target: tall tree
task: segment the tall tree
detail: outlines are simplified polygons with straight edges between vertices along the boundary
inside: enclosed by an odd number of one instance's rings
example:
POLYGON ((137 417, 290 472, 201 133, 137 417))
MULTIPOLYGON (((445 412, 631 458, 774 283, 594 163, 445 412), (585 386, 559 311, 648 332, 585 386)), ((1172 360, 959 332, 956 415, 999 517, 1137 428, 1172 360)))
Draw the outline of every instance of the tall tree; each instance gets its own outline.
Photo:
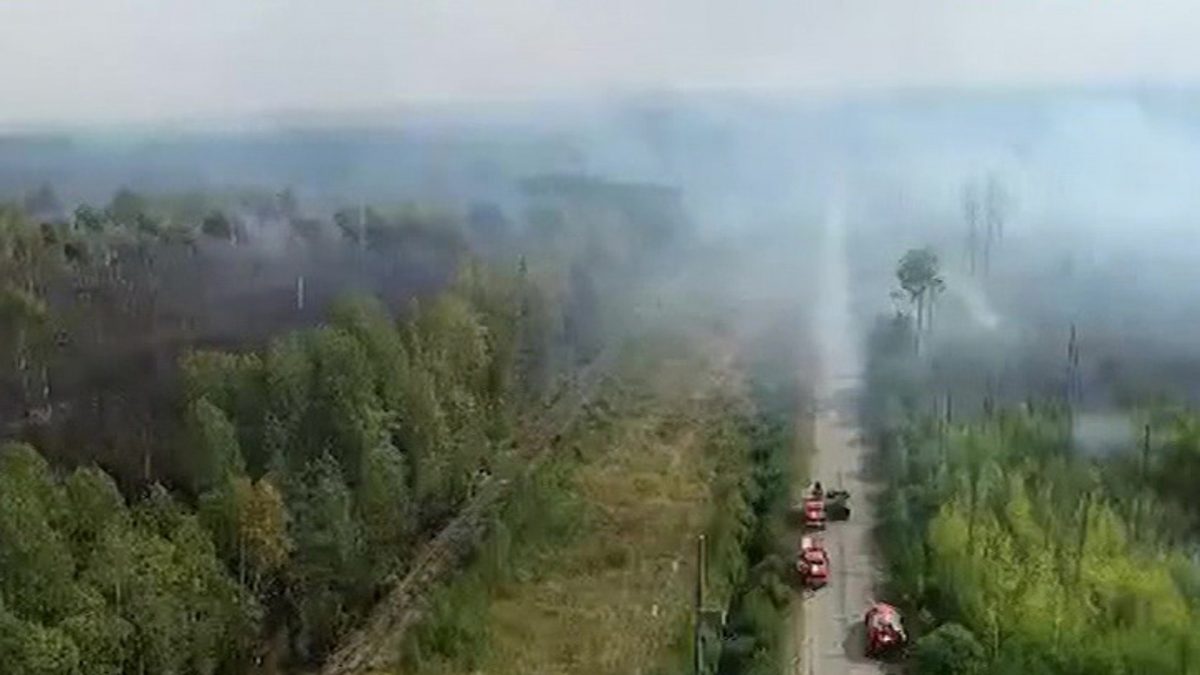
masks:
POLYGON ((128 228, 132 228, 138 225, 139 219, 147 216, 148 205, 145 197, 127 188, 120 188, 113 196, 107 209, 109 217, 116 223, 128 228))
POLYGON ((236 242, 235 231, 233 224, 225 213, 220 210, 214 210, 204 216, 201 226, 201 231, 207 236, 218 239, 236 242))
POLYGON ((297 496, 292 529, 296 545, 295 576, 299 593, 302 651, 312 654, 324 653, 347 625, 354 596, 362 591, 363 567, 363 535, 354 514, 351 495, 342 476, 338 462, 326 455, 311 463, 304 477, 302 492, 297 496))
POLYGON ((229 478, 243 473, 245 468, 235 428, 221 409, 203 397, 189 405, 186 421, 189 443, 193 453, 195 467, 194 472, 195 487, 200 491, 219 485, 229 478))
POLYGON ((69 606, 74 586, 73 579, 75 562, 60 529, 69 516, 65 499, 60 486, 56 484, 45 461, 32 447, 22 444, 9 444, 0 447, 0 593, 16 613, 23 617, 44 622, 55 622, 62 619, 69 606))
POLYGON ((416 530, 415 511, 408 485, 408 476, 404 456, 391 444, 381 444, 368 452, 362 481, 357 490, 356 503, 363 526, 373 578, 383 579, 405 561, 404 551, 416 530))
POLYGON ((902 289, 916 308, 917 326, 918 333, 926 329, 931 322, 934 299, 944 288, 944 281, 940 275, 938 257, 930 247, 908 250, 899 262, 896 272, 896 276, 902 289))

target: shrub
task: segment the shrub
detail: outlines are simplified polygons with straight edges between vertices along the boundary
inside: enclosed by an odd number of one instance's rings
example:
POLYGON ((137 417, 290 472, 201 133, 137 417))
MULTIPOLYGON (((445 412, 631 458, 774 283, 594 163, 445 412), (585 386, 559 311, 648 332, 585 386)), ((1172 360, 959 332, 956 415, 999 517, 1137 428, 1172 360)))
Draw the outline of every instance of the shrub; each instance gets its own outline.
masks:
POLYGON ((984 672, 987 664, 983 648, 973 633, 958 623, 946 623, 919 639, 914 646, 914 658, 919 672, 926 675, 972 675, 984 672))

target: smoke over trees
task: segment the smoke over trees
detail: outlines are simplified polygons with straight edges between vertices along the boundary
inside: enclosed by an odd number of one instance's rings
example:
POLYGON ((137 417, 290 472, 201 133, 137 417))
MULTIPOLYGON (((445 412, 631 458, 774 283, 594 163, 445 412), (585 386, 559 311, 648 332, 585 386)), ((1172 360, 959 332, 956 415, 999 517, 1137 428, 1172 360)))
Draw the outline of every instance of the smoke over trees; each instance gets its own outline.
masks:
POLYGON ((575 179, 542 187, 537 198, 555 206, 561 233, 528 238, 496 209, 475 210, 472 228, 486 228, 487 261, 472 253, 467 227, 451 212, 410 206, 391 211, 366 207, 337 210, 330 221, 306 215, 290 190, 259 201, 173 200, 121 189, 103 210, 80 204, 70 219, 37 226, 17 207, 0 211, 0 291, 3 295, 5 360, 0 384, 17 394, 10 430, 45 445, 54 461, 82 465, 64 479, 31 445, 11 444, 0 450, 0 575, 6 582, 0 593, 0 659, 23 672, 216 672, 249 664, 264 633, 283 633, 293 659, 310 662, 326 654, 396 574, 404 570, 422 539, 458 509, 510 449, 518 417, 556 389, 558 379, 598 353, 621 328, 611 319, 647 270, 646 257, 667 251, 680 234, 680 214, 658 205, 654 189, 575 179), (90 462, 111 461, 124 488, 90 462), (70 448, 64 440, 87 437, 90 442, 70 448))

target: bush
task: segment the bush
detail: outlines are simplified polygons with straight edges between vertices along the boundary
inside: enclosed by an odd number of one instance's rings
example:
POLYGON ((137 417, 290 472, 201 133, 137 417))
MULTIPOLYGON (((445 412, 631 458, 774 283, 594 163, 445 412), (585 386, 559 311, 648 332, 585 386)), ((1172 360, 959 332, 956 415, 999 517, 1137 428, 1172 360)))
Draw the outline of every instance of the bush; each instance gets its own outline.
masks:
POLYGON ((716 673, 769 673, 778 671, 780 627, 784 619, 784 610, 791 595, 784 580, 789 567, 776 550, 784 529, 784 519, 788 504, 788 485, 791 474, 791 416, 796 408, 797 392, 766 376, 755 378, 754 400, 756 412, 740 426, 740 436, 748 442, 750 480, 740 480, 741 499, 730 501, 743 506, 742 524, 735 542, 741 561, 727 566, 736 586, 716 673))
POLYGON ((983 673, 987 665, 983 647, 969 630, 957 623, 946 623, 917 641, 914 646, 914 657, 918 672, 927 675, 970 675, 983 673))

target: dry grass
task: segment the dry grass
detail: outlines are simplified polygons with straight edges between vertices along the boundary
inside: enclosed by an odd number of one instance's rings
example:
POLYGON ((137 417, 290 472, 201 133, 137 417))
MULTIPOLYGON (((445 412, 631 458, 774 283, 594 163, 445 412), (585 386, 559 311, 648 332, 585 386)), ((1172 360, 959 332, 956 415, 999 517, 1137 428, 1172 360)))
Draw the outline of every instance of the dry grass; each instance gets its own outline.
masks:
POLYGON ((708 521, 713 462, 706 456, 702 393, 727 381, 713 376, 712 368, 683 360, 660 365, 649 401, 642 400, 640 415, 619 411, 605 430, 587 434, 578 441, 583 460, 574 477, 575 488, 587 507, 580 533, 569 545, 543 557, 533 577, 507 585, 490 606, 491 646, 478 672, 498 675, 648 673, 669 666, 686 653, 695 570, 694 541, 708 521))
POLYGON ((579 472, 578 486, 591 511, 586 534, 557 558, 544 578, 517 588, 510 598, 493 604, 495 625, 491 673, 632 673, 662 660, 686 622, 694 573, 693 540, 704 524, 707 493, 704 464, 695 434, 687 432, 665 442, 650 434, 637 434, 579 472))

